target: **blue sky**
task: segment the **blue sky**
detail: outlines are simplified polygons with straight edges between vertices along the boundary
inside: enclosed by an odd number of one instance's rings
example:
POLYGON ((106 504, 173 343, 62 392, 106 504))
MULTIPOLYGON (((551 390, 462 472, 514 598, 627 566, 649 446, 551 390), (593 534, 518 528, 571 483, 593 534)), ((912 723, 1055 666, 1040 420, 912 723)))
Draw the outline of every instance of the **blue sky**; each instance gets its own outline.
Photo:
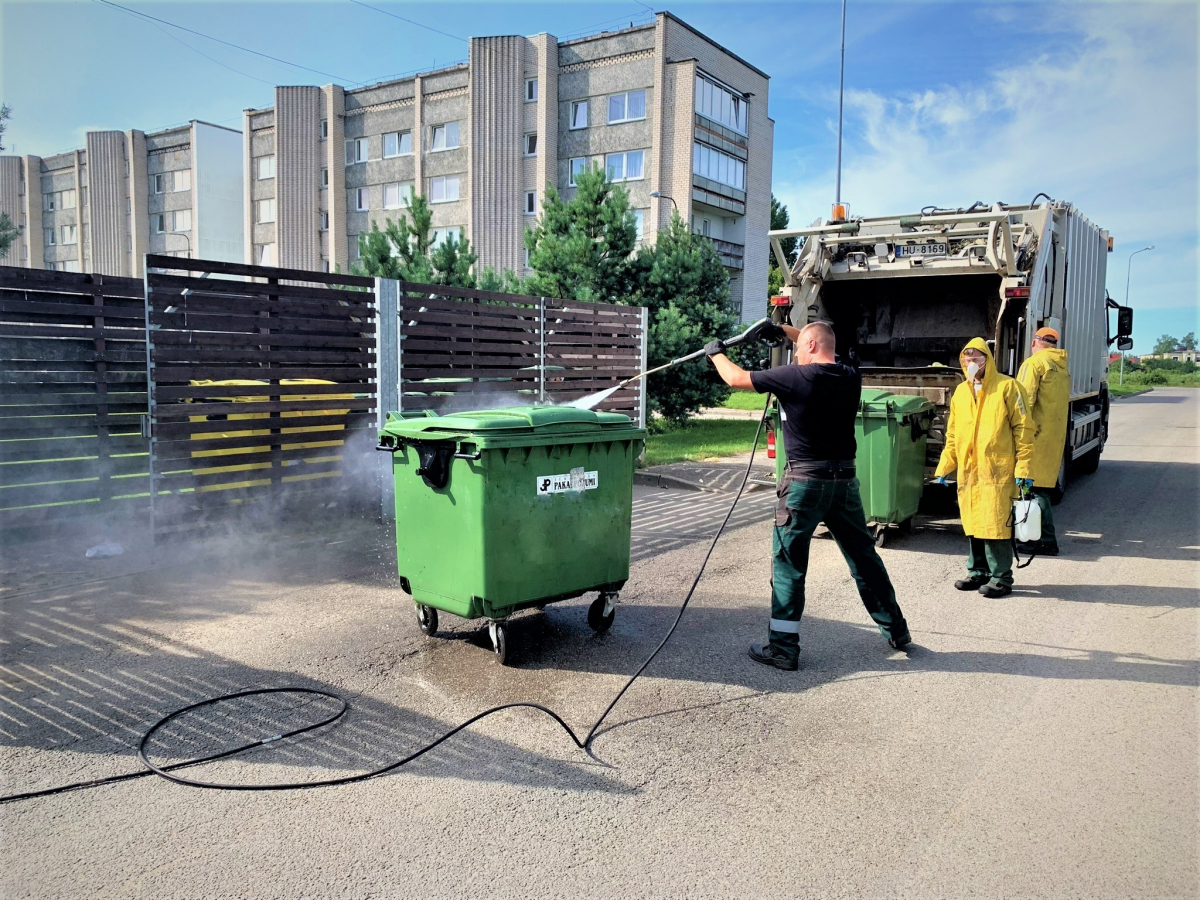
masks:
MULTIPOLYGON (((1071 202, 1116 237, 1107 280, 1113 297, 1123 301, 1129 252, 1153 243, 1134 263, 1130 300, 1136 311, 1135 347, 1143 353, 1159 334, 1200 330, 1198 261, 1197 8, 1196 3, 994 3, 849 0, 843 194, 858 215, 912 212, 925 205, 964 206, 978 200, 1024 203, 1040 191, 1071 202)), ((288 66, 122 12, 95 0, 71 2, 0 0, 0 97, 15 109, 5 142, 10 151, 47 155, 81 145, 83 131, 99 128, 154 130, 196 118, 238 127, 243 108, 270 105, 272 84, 365 83, 465 59, 469 35, 549 32, 561 38, 649 21, 651 8, 668 9, 771 75, 770 113, 775 121, 774 190, 800 225, 826 214, 833 195, 840 6, 837 0, 783 3, 480 3, 363 1, 445 33, 436 33, 346 0, 323 2, 113 2, 323 73, 288 66)))

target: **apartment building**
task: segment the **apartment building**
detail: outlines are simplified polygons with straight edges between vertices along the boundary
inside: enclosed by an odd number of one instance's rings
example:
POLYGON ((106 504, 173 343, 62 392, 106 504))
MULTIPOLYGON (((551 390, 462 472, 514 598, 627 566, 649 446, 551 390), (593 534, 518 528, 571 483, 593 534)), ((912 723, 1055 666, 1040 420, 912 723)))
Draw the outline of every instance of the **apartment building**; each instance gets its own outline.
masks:
POLYGON ((153 253, 237 262, 243 261, 242 137, 239 131, 195 120, 184 125, 151 133, 136 130, 87 132, 86 147, 48 157, 0 156, 0 209, 24 230, 0 264, 54 270, 141 277, 145 253, 153 253))
POLYGON ((525 271, 524 231, 537 217, 547 183, 569 198, 578 171, 597 165, 627 189, 645 241, 668 223, 674 208, 713 243, 730 274, 732 292, 748 322, 765 311, 773 129, 768 113, 768 76, 669 13, 657 13, 654 23, 561 42, 549 34, 472 38, 467 63, 365 87, 276 87, 274 107, 245 111, 245 254, 248 262, 300 268, 347 271, 357 255, 357 235, 402 216, 415 191, 430 199, 436 241, 452 235, 469 237, 483 265, 525 271))

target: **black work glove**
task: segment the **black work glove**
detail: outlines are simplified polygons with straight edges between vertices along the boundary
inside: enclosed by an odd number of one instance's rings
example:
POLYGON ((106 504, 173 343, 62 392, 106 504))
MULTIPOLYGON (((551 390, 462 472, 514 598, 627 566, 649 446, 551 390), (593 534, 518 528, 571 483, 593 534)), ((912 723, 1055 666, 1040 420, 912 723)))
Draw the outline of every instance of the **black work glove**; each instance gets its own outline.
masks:
POLYGON ((727 353, 727 347, 723 340, 717 339, 709 342, 704 348, 706 356, 711 357, 715 355, 727 353))
POLYGON ((742 336, 743 342, 758 340, 762 341, 770 346, 779 346, 786 338, 786 334, 780 326, 772 322, 765 320, 757 323, 747 330, 742 336))

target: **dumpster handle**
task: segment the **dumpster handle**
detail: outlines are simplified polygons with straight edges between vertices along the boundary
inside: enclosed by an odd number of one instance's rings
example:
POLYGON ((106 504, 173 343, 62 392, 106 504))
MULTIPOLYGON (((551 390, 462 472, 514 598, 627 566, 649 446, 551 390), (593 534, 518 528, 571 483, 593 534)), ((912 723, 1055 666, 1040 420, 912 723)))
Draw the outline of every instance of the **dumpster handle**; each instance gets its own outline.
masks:
POLYGON ((460 451, 454 453, 452 458, 473 461, 481 460, 482 454, 482 450, 476 449, 474 453, 468 453, 460 451))

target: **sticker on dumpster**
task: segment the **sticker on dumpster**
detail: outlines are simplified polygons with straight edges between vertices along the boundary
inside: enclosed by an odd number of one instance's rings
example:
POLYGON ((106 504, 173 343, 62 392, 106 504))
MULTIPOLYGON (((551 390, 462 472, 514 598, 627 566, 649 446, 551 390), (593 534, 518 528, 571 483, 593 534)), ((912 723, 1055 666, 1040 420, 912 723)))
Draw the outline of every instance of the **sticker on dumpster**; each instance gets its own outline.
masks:
POLYGON ((577 492, 598 488, 598 471, 587 472, 581 467, 572 470, 568 473, 555 475, 538 476, 536 483, 536 495, 542 495, 573 491, 577 492))

